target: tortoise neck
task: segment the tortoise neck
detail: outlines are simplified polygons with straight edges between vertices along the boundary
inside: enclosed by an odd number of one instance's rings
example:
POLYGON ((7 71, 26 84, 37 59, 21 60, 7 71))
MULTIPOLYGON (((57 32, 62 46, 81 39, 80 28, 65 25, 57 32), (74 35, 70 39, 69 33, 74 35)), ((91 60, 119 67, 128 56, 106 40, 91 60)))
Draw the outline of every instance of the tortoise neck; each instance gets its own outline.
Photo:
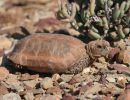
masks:
POLYGON ((94 60, 95 58, 93 55, 93 54, 89 45, 87 45, 85 46, 86 52, 89 56, 90 58, 90 60, 94 60))

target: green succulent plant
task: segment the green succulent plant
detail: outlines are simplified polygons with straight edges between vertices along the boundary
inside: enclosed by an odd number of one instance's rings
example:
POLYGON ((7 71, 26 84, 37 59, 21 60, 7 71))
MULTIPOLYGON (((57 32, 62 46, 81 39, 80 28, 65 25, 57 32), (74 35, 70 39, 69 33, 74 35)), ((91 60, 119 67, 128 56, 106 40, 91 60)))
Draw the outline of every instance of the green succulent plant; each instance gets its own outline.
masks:
POLYGON ((61 1, 60 8, 58 12, 58 15, 62 20, 70 22, 73 28, 78 31, 82 33, 86 36, 87 36, 91 39, 108 38, 115 40, 123 39, 124 38, 129 35, 130 31, 130 0, 66 0, 66 2, 62 2, 65 0, 59 0, 61 1))

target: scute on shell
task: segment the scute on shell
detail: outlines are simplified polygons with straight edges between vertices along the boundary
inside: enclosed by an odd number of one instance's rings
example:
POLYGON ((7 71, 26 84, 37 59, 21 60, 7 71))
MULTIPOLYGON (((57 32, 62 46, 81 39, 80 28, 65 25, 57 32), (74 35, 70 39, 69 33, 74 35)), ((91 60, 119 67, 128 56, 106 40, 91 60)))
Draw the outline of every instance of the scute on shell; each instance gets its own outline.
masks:
POLYGON ((16 64, 22 65, 22 66, 35 71, 47 73, 61 73, 65 72, 72 73, 78 72, 84 70, 82 69, 88 65, 89 57, 86 53, 85 44, 81 41, 73 37, 61 34, 33 34, 19 41, 12 52, 8 55, 9 60, 16 64))

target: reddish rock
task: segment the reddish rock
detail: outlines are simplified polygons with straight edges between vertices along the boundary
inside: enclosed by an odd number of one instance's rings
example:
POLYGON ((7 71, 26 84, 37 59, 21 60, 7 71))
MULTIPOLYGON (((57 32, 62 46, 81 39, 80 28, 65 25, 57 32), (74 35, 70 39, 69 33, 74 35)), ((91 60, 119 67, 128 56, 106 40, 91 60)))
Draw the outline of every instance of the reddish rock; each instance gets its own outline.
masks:
POLYGON ((41 19, 37 22, 36 22, 34 26, 38 27, 37 28, 37 31, 41 31, 45 30, 51 32, 52 32, 61 28, 65 28, 65 26, 66 24, 55 18, 50 18, 52 17, 48 18, 41 19))
POLYGON ((37 79, 39 77, 38 73, 37 75, 30 75, 26 73, 27 74, 22 74, 19 80, 21 81, 25 81, 37 79))
POLYGON ((64 95, 62 99, 63 100, 76 100, 76 97, 73 96, 69 94, 65 95, 64 95))
POLYGON ((0 85, 0 95, 4 95, 8 93, 9 93, 8 89, 3 85, 0 85))
POLYGON ((128 89, 126 90, 122 93, 120 95, 117 99, 118 100, 130 100, 130 90, 128 89))
POLYGON ((120 64, 110 64, 112 65, 108 66, 109 68, 117 70, 119 73, 125 73, 130 74, 130 68, 124 65, 120 64))
POLYGON ((41 97, 41 99, 39 100, 61 100, 60 97, 59 97, 56 95, 48 95, 41 97))
POLYGON ((3 79, 7 78, 8 74, 9 76, 9 71, 4 67, 0 67, 0 81, 5 80, 3 79))
POLYGON ((50 88, 45 92, 49 94, 53 94, 56 95, 54 94, 61 95, 62 95, 63 91, 58 87, 54 87, 50 88))

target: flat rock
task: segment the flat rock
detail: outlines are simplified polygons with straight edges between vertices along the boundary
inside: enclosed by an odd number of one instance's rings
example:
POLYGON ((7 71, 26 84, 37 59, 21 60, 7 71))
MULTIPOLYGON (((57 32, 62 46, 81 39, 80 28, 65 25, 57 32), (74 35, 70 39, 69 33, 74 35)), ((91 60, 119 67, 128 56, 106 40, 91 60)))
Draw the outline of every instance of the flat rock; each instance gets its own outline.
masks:
POLYGON ((73 96, 69 94, 67 94, 63 96, 62 100, 76 100, 76 97, 73 96))
POLYGON ((59 97, 55 95, 48 95, 41 97, 41 99, 39 100, 61 100, 60 97, 59 97))
POLYGON ((25 85, 31 88, 35 88, 36 84, 40 83, 39 82, 38 80, 31 80, 27 81, 23 81, 24 85, 25 85))
POLYGON ((12 93, 7 94, 3 95, 2 100, 21 100, 21 98, 18 94, 12 93))
POLYGON ((0 67, 0 81, 1 81, 7 78, 9 74, 9 71, 4 67, 0 67))
POLYGON ((48 89, 52 87, 53 87, 53 82, 51 78, 47 77, 46 77, 40 82, 40 86, 44 89, 48 89))
POLYGON ((7 49, 11 48, 12 44, 12 41, 9 39, 3 36, 0 36, 0 49, 7 49))
POLYGON ((4 95, 10 92, 8 90, 6 87, 7 86, 2 85, 0 85, 0 95, 4 95))
POLYGON ((32 92, 27 92, 29 93, 26 93, 25 97, 24 95, 25 100, 34 100, 34 96, 32 92))
POLYGON ((38 73, 37 75, 29 75, 27 72, 26 74, 22 74, 19 80, 21 81, 25 81, 37 79, 39 77, 38 73))
POLYGON ((119 100, 130 100, 130 90, 126 90, 116 99, 119 100))

